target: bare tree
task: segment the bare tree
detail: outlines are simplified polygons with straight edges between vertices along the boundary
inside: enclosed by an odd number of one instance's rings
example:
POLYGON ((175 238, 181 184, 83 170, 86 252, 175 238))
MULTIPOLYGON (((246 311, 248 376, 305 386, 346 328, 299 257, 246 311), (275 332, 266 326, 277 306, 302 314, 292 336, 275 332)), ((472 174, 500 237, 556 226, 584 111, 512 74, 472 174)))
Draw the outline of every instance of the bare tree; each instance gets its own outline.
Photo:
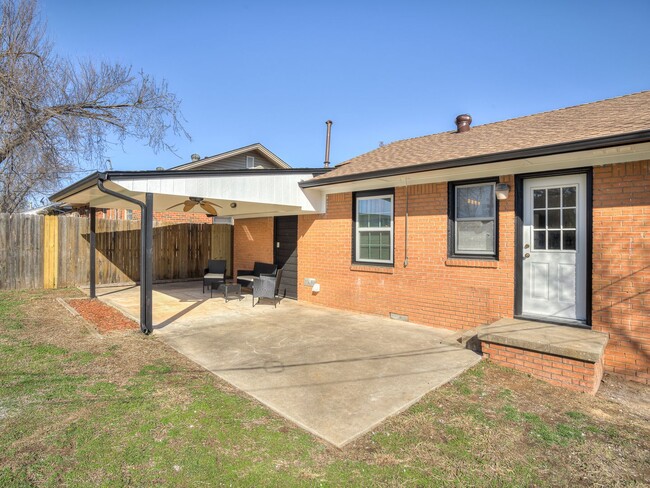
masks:
POLYGON ((0 212, 13 212, 24 206, 29 199, 53 190, 77 170, 100 166, 110 139, 122 144, 128 137, 143 140, 155 151, 174 149, 167 141, 169 133, 190 138, 183 126, 179 99, 169 91, 166 82, 159 83, 143 72, 134 74, 131 68, 117 64, 95 63, 89 60, 76 62, 61 58, 54 53, 36 10, 36 0, 0 0, 2 17, 0 24, 0 212))

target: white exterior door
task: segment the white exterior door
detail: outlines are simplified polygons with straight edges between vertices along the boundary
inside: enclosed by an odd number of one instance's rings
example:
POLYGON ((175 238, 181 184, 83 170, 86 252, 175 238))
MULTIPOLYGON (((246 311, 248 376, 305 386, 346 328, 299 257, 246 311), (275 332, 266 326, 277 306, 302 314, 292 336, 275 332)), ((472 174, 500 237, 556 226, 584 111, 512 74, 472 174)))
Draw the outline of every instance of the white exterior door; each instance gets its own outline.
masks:
POLYGON ((586 253, 587 245, 586 224, 587 201, 586 174, 524 179, 523 253, 522 280, 522 315, 526 316, 575 321, 586 321, 586 253))

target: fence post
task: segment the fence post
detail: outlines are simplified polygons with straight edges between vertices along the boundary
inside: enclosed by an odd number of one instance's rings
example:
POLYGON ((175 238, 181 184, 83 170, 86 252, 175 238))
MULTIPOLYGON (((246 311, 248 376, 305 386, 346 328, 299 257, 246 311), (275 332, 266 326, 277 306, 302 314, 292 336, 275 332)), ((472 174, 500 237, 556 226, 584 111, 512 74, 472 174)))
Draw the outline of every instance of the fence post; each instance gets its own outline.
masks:
POLYGON ((59 254, 58 243, 58 216, 45 216, 44 221, 44 246, 43 267, 44 289, 53 289, 57 288, 58 276, 58 258, 59 254))

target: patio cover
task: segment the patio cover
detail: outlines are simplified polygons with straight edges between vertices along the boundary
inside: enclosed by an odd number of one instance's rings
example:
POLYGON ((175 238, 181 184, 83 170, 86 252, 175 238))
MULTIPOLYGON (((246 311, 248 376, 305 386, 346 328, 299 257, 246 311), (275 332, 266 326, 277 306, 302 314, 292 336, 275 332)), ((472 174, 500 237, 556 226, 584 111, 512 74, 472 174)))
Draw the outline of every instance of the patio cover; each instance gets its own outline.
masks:
MULTIPOLYGON (((324 169, 309 168, 305 169, 251 170, 207 170, 181 171, 177 170, 155 171, 120 171, 96 172, 51 196, 50 201, 68 204, 75 207, 138 209, 138 205, 101 191, 97 185, 101 180, 106 188, 127 197, 143 202, 147 193, 153 194, 153 212, 165 211, 191 197, 200 197, 220 205, 217 215, 225 217, 242 218, 324 212, 324 195, 317 189, 301 189, 298 184, 328 171, 324 169)), ((190 212, 205 213, 197 204, 190 212)), ((180 206, 172 210, 181 210, 180 206)))
MULTIPOLYGON (((318 190, 300 188, 299 183, 324 173, 327 169, 289 169, 267 170, 256 170, 183 171, 176 170, 118 172, 96 172, 49 197, 52 202, 69 204, 74 207, 90 207, 90 298, 96 298, 96 272, 95 268, 96 238, 95 208, 141 209, 141 237, 140 328, 146 335, 152 332, 153 211, 162 212, 181 204, 190 197, 201 198, 218 205, 218 215, 222 217, 245 218, 281 215, 295 215, 305 213, 319 213, 325 211, 325 196, 318 190)), ((206 213, 199 205, 195 205, 189 212, 206 213)))

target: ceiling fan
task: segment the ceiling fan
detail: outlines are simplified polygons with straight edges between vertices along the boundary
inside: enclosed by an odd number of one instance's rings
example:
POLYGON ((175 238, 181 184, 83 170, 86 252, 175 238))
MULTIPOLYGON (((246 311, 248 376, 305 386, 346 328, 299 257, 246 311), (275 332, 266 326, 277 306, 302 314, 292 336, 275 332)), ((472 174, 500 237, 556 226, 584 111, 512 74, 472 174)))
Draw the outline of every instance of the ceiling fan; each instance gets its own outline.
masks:
POLYGON ((189 197, 188 199, 181 203, 172 206, 166 209, 170 210, 176 207, 183 205, 183 212, 188 212, 194 208, 197 204, 204 210, 205 210, 208 216, 217 216, 217 211, 215 207, 222 208, 221 206, 213 202, 210 202, 200 197, 189 197))

